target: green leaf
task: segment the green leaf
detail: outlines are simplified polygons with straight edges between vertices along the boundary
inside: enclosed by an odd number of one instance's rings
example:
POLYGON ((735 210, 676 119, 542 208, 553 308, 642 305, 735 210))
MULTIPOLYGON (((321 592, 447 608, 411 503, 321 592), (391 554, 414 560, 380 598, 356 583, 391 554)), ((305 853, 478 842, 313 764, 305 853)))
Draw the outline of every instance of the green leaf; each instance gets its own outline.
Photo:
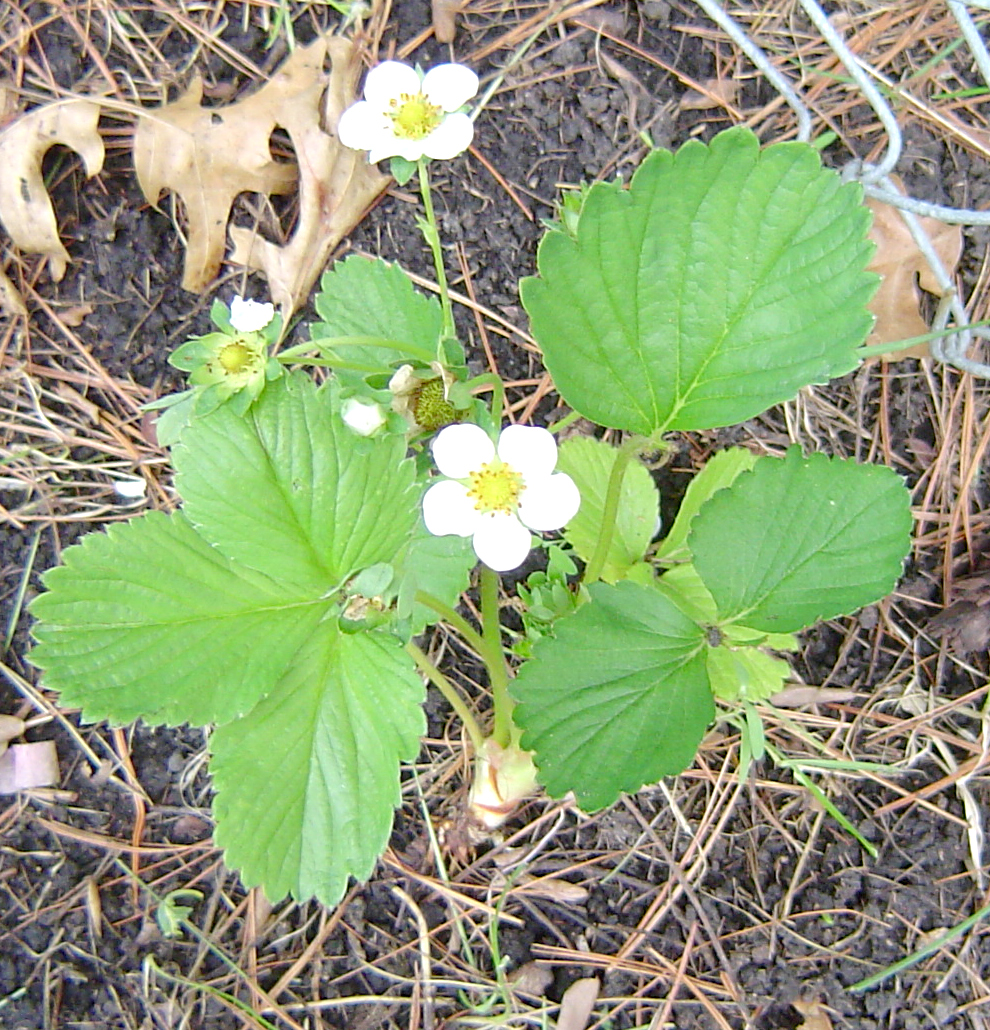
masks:
POLYGON ((691 522, 703 504, 718 490, 729 486, 741 472, 751 469, 757 460, 757 456, 745 448, 735 447, 714 454, 689 484, 671 529, 656 551, 656 560, 666 563, 688 562, 691 558, 687 542, 691 522))
POLYGON ((193 530, 183 515, 151 512, 128 523, 112 525, 106 533, 94 531, 63 553, 63 565, 50 570, 43 576, 47 592, 38 596, 31 606, 37 643, 30 660, 43 670, 45 686, 61 692, 64 707, 81 707, 86 721, 108 719, 119 725, 141 717, 152 723, 219 723, 249 710, 283 673, 300 646, 329 609, 329 601, 231 562, 193 530))
POLYGON ((718 613, 711 594, 692 563, 685 563, 673 567, 665 572, 655 582, 654 587, 675 604, 683 613, 694 621, 701 624, 713 624, 717 621, 718 613))
POLYGON ((290 892, 298 902, 313 897, 332 907, 344 893, 349 876, 366 879, 389 838, 395 806, 400 803, 399 762, 414 759, 427 724, 420 705, 426 692, 399 640, 379 630, 348 635, 328 620, 312 635, 275 689, 248 714, 219 728, 213 736, 211 768, 216 790, 217 842, 226 849, 226 862, 239 870, 246 885, 260 884, 273 902, 290 892))
POLYGON ((185 501, 185 513, 200 533, 229 557, 284 582, 318 594, 336 587, 357 570, 389 560, 403 547, 415 526, 418 508, 413 463, 404 459, 404 439, 389 434, 365 439, 347 430, 340 418, 336 387, 332 381, 318 390, 306 374, 293 373, 271 384, 247 414, 241 418, 225 407, 191 423, 174 451, 178 490, 185 501))
POLYGON ((556 388, 570 406, 597 423, 647 435, 659 430, 695 430, 738 423, 795 394, 801 387, 845 374, 859 363, 855 352, 873 323, 866 308, 879 279, 865 270, 873 249, 865 237, 871 220, 857 184, 843 184, 836 173, 822 168, 815 148, 795 141, 776 144, 761 151, 755 134, 741 126, 719 134, 710 145, 690 141, 674 154, 660 149, 646 157, 627 190, 615 182, 591 187, 580 216, 576 242, 563 232, 549 232, 539 245, 539 277, 522 280, 520 293, 556 388))
POLYGON ((791 672, 789 664, 754 647, 730 647, 721 645, 708 649, 706 665, 712 692, 716 697, 729 702, 765 700, 780 691, 791 672))
MULTIPOLYGON (((315 342, 323 338, 355 336, 378 337, 416 347, 430 355, 435 355, 442 327, 441 307, 436 300, 415 290, 410 279, 399 266, 380 260, 351 255, 323 274, 314 305, 322 321, 311 326, 310 335, 315 342)), ((384 366, 411 360, 406 351, 354 344, 337 346, 333 349, 342 360, 367 365, 384 366)))
MULTIPOLYGON (((565 538, 584 561, 588 563, 595 551, 602 525, 608 481, 618 453, 617 449, 602 441, 591 437, 574 437, 562 443, 559 450, 557 469, 570 475, 578 487, 581 495, 581 509, 564 530, 565 538)), ((604 581, 612 583, 624 578, 630 568, 641 560, 657 528, 659 497, 648 469, 633 460, 626 468, 613 535, 601 577, 604 581)))
POLYGON ((555 624, 555 638, 546 638, 536 645, 534 658, 523 665, 510 690, 519 703, 513 716, 523 731, 521 746, 534 751, 541 782, 557 798, 572 789, 582 807, 590 811, 611 804, 621 791, 633 791, 662 777, 682 771, 690 762, 715 709, 707 679, 704 631, 655 590, 624 581, 612 587, 598 582, 589 588, 592 600, 555 624))
POLYGON ((910 496, 900 477, 888 468, 814 454, 806 458, 793 446, 783 459, 762 458, 729 487, 714 494, 694 519, 688 543, 697 571, 715 599, 720 619, 775 633, 791 632, 857 609, 887 595, 901 574, 903 561, 909 551, 911 527, 910 496))

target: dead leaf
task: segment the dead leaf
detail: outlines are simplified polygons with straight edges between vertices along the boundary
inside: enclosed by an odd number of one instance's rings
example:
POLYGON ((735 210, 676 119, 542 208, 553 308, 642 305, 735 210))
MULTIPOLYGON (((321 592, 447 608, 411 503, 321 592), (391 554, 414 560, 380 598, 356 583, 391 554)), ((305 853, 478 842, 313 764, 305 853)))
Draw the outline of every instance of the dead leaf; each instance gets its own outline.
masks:
POLYGON ((791 1003, 794 1009, 805 1018, 796 1030, 833 1030, 833 1025, 825 1009, 818 1000, 810 1001, 799 1001, 791 1003))
POLYGON ((391 180, 367 162, 367 154, 346 148, 320 125, 319 104, 322 94, 324 125, 335 128, 342 112, 354 102, 361 69, 358 50, 350 41, 333 36, 296 51, 266 88, 280 95, 291 93, 291 99, 279 101, 278 122, 290 135, 299 163, 299 220, 290 240, 281 247, 242 227, 231 226, 232 260, 266 275, 272 297, 286 317, 303 304, 337 244, 357 224, 391 180), (322 71, 325 53, 333 65, 328 78, 322 71))
POLYGON ((627 18, 624 10, 619 7, 598 7, 582 12, 572 20, 574 24, 589 29, 597 33, 607 33, 620 38, 624 38, 627 28, 627 18))
POLYGON ((432 0, 432 18, 433 32, 437 42, 446 44, 454 41, 456 34, 456 17, 461 8, 460 0, 432 0))
MULTIPOLYGON (((917 286, 940 297, 942 291, 897 209, 869 198, 866 202, 874 215, 870 238, 878 247, 868 269, 882 275, 881 284, 869 307, 877 319, 867 345, 891 343, 928 333, 931 327, 921 318, 919 307, 921 297, 917 286)), ((920 225, 928 235, 943 266, 950 276, 954 274, 962 252, 962 229, 931 218, 919 218, 920 225)), ((890 354, 890 358, 925 357, 930 354, 928 342, 890 354)))
POLYGON ((553 981, 554 977, 551 969, 534 961, 525 963, 509 973, 506 979, 516 993, 528 994, 537 997, 542 997, 553 981))
POLYGON ((718 107, 727 107, 735 104, 740 88, 740 82, 728 79, 708 79, 701 82, 702 91, 688 90, 679 101, 679 110, 706 110, 718 107))
POLYGON ((48 261, 51 278, 56 282, 63 278, 70 257, 59 237, 55 215, 42 176, 42 159, 51 146, 62 143, 82 156, 87 176, 92 177, 102 169, 104 149, 97 127, 100 111, 98 104, 82 100, 68 100, 45 105, 20 116, 0 133, 0 151, 3 155, 4 166, 0 181, 0 219, 14 244, 23 251, 43 255, 48 261))
MULTIPOLYGON (((549 876, 537 877, 526 872, 513 877, 513 889, 519 893, 527 896, 544 898, 563 904, 579 905, 586 902, 589 894, 587 888, 556 877, 549 876)), ((509 884, 508 878, 499 872, 493 878, 493 884, 500 888, 509 884)))
POLYGON ((57 754, 54 742, 49 741, 10 745, 0 756, 0 794, 7 794, 30 788, 50 786, 59 780, 57 754))
POLYGON ((368 164, 364 154, 346 149, 320 126, 321 101, 326 100, 326 124, 335 126, 341 112, 356 99, 355 89, 361 68, 354 45, 339 37, 321 37, 309 46, 295 50, 260 90, 240 102, 223 107, 202 108, 203 83, 197 78, 180 100, 140 116, 134 142, 135 167, 144 196, 155 203, 164 189, 175 191, 185 203, 188 222, 188 243, 182 287, 202 292, 217 274, 224 256, 231 205, 239 193, 285 194, 299 186, 299 217, 292 239, 283 247, 264 240, 251 230, 231 225, 232 260, 267 275, 271 295, 288 317, 303 302, 335 245, 359 220, 390 180, 368 164), (292 139, 298 165, 274 161, 268 142, 275 127, 283 127, 292 139), (328 50, 334 67, 328 76, 323 67, 328 50))
POLYGON ((856 691, 842 688, 819 687, 803 685, 791 685, 769 698, 770 703, 777 707, 784 708, 802 708, 817 704, 834 703, 843 703, 853 700, 856 696, 856 691))
MULTIPOLYGON (((161 108, 145 111, 139 116, 133 144, 135 170, 141 190, 150 203, 157 203, 163 190, 175 191, 185 204, 187 221, 187 246, 182 287, 200 293, 218 274, 226 246, 226 229, 233 201, 240 192, 283 194, 292 191, 298 175, 294 166, 273 160, 268 140, 278 121, 279 106, 292 99, 273 89, 272 81, 248 99, 226 107, 202 108, 203 84, 198 74, 183 97, 161 108)), ((299 50, 290 58, 278 76, 305 51, 299 50)))
POLYGON ((0 312, 5 312, 9 315, 16 316, 27 316, 27 309, 19 290, 0 268, 0 312))
POLYGON ((597 1000, 601 982, 594 976, 577 980, 571 984, 562 997, 557 1022, 557 1030, 585 1030, 597 1000))
POLYGON ((72 328, 80 326, 83 322, 94 310, 94 306, 89 303, 85 303, 67 308, 58 313, 59 320, 65 325, 72 328))
POLYGON ((990 644, 990 598, 987 603, 980 604, 967 600, 957 600, 934 617, 925 628, 934 639, 944 639, 946 645, 952 653, 959 657, 964 658, 972 653, 986 651, 990 644))
POLYGON ((0 755, 5 750, 10 740, 22 735, 26 727, 25 722, 21 719, 14 716, 4 715, 0 715, 0 755))

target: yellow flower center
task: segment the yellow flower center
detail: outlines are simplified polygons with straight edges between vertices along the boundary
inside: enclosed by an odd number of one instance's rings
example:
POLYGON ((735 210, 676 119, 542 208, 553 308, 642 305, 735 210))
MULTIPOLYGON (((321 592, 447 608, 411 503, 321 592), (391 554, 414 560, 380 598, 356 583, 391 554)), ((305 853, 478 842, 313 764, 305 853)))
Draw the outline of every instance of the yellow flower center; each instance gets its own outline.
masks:
POLYGON ((225 345, 219 352, 217 359, 225 373, 232 375, 242 372, 252 364, 256 356, 254 352, 242 343, 235 342, 225 345))
POLYGON ((394 134, 401 138, 412 140, 422 140, 439 125, 442 119, 442 107, 431 104, 424 94, 403 94, 399 95, 398 100, 393 101, 391 111, 387 113, 392 120, 394 134))
POLYGON ((516 509, 524 486, 522 475, 496 458, 491 463, 483 465, 476 471, 469 473, 470 485, 467 496, 474 501, 475 509, 487 514, 496 512, 511 513, 516 509))

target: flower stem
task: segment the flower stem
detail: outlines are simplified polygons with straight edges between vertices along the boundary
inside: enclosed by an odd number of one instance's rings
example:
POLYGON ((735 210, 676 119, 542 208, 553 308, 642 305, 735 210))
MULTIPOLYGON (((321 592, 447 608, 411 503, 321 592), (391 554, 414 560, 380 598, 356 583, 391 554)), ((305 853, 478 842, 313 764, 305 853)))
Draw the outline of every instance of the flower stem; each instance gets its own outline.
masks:
POLYGON ((577 411, 571 411, 555 423, 547 427, 549 432, 556 435, 562 431, 582 417, 577 411))
POLYGON ((612 542, 625 471, 636 449, 636 442, 626 441, 617 451, 614 463, 609 478, 598 539, 595 550, 585 570, 583 582, 589 584, 597 581, 600 577, 612 542))
POLYGON ((432 250, 443 315, 443 336, 452 338, 456 335, 438 227, 432 201, 427 160, 421 158, 418 162, 419 184, 425 212, 425 220, 420 224, 425 240, 432 250))
POLYGON ((494 712, 492 739, 502 748, 508 747, 512 741, 513 728, 512 713, 514 703, 508 691, 509 679, 502 643, 498 596, 499 580, 497 573, 482 563, 480 582, 481 608, 485 649, 483 655, 488 671, 493 698, 494 712))
POLYGON ((463 385, 472 392, 478 388, 490 387, 492 394, 492 401, 491 410, 496 426, 500 426, 505 409, 505 388, 502 379, 496 373, 490 372, 474 377, 463 385))
POLYGON ((323 354, 333 355, 336 348, 342 346, 360 346, 398 351, 417 359, 428 365, 435 358, 429 351, 411 344, 395 340, 375 336, 357 335, 341 336, 318 339, 295 346, 276 355, 279 361, 285 362, 315 350, 323 354))
POLYGON ((415 600, 440 615, 442 619, 457 630, 468 645, 474 649, 484 661, 487 646, 481 635, 458 613, 452 608, 425 591, 417 590, 415 594, 415 600))
POLYGON ((484 742, 484 735, 471 710, 459 692, 447 677, 442 674, 424 652, 414 643, 410 641, 406 646, 407 653, 411 655, 419 669, 442 694, 457 714, 470 738, 476 754, 480 753, 484 742))

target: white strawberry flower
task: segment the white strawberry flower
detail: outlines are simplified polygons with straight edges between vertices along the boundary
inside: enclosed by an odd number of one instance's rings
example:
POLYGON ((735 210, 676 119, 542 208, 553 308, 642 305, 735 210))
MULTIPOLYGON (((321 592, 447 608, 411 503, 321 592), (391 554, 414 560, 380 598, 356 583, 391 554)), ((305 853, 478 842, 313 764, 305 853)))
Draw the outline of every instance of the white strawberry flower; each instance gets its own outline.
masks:
POLYGON ((543 428, 511 425, 502 430, 496 447, 482 428, 471 423, 447 426, 435 438, 432 449, 436 465, 445 478, 429 488, 423 498, 423 514, 427 529, 434 535, 471 536, 477 557, 496 572, 510 571, 523 563, 531 547, 531 532, 561 529, 579 511, 580 495, 576 485, 567 473, 554 473, 558 449, 553 435, 543 428))
POLYGON ((270 303, 263 303, 250 299, 235 296, 230 303, 230 324, 237 332, 244 333, 257 332, 267 327, 274 317, 274 306, 270 303))
POLYGON ((398 61, 387 61, 373 68, 367 75, 364 90, 365 99, 350 106, 340 117, 337 128, 338 139, 350 149, 369 151, 369 161, 374 163, 394 156, 414 163, 423 157, 445 160, 459 155, 471 144, 474 130, 471 118, 460 110, 478 91, 479 81, 474 71, 463 65, 452 63, 438 65, 423 75, 410 66, 398 61))

